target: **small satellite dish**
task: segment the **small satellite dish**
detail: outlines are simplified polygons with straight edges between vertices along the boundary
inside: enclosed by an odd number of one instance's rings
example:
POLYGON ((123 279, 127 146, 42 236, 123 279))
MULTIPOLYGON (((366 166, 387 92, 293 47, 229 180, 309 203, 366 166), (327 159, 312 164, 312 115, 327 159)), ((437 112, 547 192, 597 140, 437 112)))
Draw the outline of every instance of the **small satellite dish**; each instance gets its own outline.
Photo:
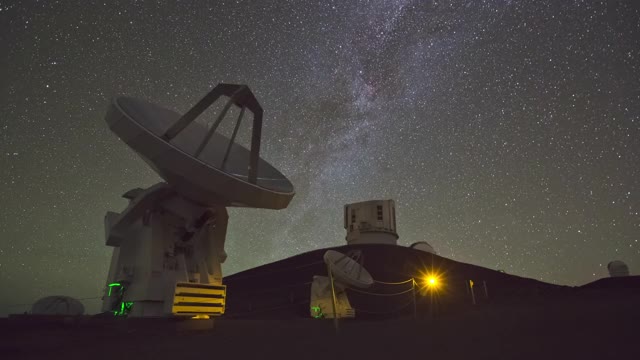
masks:
POLYGON ((369 273, 358 261, 360 253, 356 253, 353 257, 346 255, 334 250, 328 250, 325 253, 323 258, 336 280, 336 281, 359 288, 367 288, 373 285, 373 278, 369 273))
POLYGON ((219 84, 184 115, 145 101, 129 97, 116 97, 111 103, 107 113, 106 120, 111 130, 146 161, 161 177, 182 195, 195 202, 205 205, 215 205, 278 209, 286 208, 294 194, 293 185, 285 176, 259 156, 263 110, 247 85, 219 84), (253 113, 253 123, 250 150, 236 143, 235 139, 246 109, 253 113), (230 98, 209 129, 194 120, 223 95, 230 98), (215 132, 232 105, 239 107, 240 111, 231 139, 215 132))
MULTIPOLYGON (((311 311, 310 315, 315 318, 321 317, 328 318, 333 318, 335 322, 339 318, 355 318, 355 309, 352 308, 345 290, 348 286, 359 288, 367 288, 373 285, 374 281, 371 275, 360 263, 361 257, 361 251, 355 251, 348 254, 343 254, 334 250, 327 250, 323 257, 328 269, 328 276, 314 276, 313 279, 310 296, 311 311)), ((337 331, 337 322, 335 325, 337 331)))

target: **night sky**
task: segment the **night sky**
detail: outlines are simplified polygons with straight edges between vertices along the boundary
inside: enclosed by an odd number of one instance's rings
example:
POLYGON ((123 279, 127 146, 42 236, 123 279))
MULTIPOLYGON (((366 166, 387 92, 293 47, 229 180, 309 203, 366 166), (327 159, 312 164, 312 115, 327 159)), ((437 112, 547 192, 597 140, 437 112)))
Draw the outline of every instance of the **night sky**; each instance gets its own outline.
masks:
MULTIPOLYGON (((120 196, 129 189, 153 185, 161 179, 105 126, 104 116, 110 97, 120 95, 137 96, 184 113, 218 82, 249 84, 265 110, 261 155, 288 176, 298 192, 286 210, 231 209, 226 248, 229 257, 223 268, 225 275, 314 249, 345 244, 342 219, 344 203, 382 198, 396 200, 400 245, 426 240, 444 257, 560 284, 579 285, 607 275, 606 264, 615 258, 626 262, 634 274, 640 273, 640 7, 636 1, 330 1, 142 1, 9 1, 0 2, 0 314, 23 311, 41 296, 61 294, 82 298, 101 297, 112 249, 105 246, 103 222, 105 211, 121 211, 127 204, 120 196)), ((84 302, 89 311, 97 311, 97 298, 84 302)))

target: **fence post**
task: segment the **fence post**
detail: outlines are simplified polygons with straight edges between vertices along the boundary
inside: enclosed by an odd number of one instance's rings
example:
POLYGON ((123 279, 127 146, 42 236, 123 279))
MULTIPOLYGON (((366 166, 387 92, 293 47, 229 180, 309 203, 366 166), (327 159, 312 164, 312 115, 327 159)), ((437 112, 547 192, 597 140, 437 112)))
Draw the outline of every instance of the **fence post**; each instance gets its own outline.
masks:
POLYGON ((476 305, 476 300, 474 290, 474 284, 473 280, 469 280, 469 287, 471 295, 472 300, 472 304, 475 305, 476 305))
POLYGON ((486 299, 489 299, 488 290, 487 284, 486 281, 483 281, 483 284, 485 296, 486 299))
POLYGON ((412 278, 412 282, 413 300, 413 310, 414 320, 418 319, 417 318, 417 314, 416 297, 416 285, 415 278, 412 278))
POLYGON ((332 295, 332 304, 334 317, 334 326, 336 333, 337 335, 339 331, 338 325, 339 326, 338 322, 337 305, 337 301, 335 291, 334 282, 330 262, 327 266, 329 276, 330 280, 332 295))

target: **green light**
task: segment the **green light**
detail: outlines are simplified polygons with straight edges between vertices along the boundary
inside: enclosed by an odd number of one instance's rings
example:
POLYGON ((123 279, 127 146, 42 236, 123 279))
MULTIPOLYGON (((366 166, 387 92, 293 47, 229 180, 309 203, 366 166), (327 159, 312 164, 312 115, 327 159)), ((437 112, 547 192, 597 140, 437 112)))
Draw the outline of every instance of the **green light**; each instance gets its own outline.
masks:
POLYGON ((108 284, 109 289, 108 296, 111 296, 112 292, 112 288, 118 286, 122 286, 121 284, 116 282, 117 283, 114 283, 108 284))
POLYGON ((114 311, 114 315, 117 316, 127 316, 131 309, 134 303, 132 302, 128 302, 124 301, 120 303, 120 310, 118 310, 114 311))
POLYGON ((313 306, 312 305, 311 310, 316 313, 313 315, 312 316, 317 319, 319 318, 323 318, 324 316, 320 307, 318 306, 313 306))

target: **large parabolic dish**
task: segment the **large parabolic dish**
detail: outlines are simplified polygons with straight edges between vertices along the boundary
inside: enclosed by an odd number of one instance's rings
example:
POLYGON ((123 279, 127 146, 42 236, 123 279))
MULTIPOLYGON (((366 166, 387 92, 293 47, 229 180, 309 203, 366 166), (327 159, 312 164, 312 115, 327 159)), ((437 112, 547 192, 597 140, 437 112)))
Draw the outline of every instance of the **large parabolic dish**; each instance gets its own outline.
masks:
POLYGON ((259 157, 262 120, 262 109, 249 88, 243 85, 219 84, 184 115, 143 100, 127 97, 113 98, 107 113, 106 120, 111 130, 136 152, 168 183, 182 195, 200 204, 277 209, 286 208, 294 194, 293 185, 281 172, 259 157), (247 149, 234 141, 246 109, 253 113, 251 149, 247 149), (227 103, 211 127, 193 121, 222 95, 229 98, 227 103), (232 137, 228 138, 215 131, 231 106, 241 108, 232 137))

